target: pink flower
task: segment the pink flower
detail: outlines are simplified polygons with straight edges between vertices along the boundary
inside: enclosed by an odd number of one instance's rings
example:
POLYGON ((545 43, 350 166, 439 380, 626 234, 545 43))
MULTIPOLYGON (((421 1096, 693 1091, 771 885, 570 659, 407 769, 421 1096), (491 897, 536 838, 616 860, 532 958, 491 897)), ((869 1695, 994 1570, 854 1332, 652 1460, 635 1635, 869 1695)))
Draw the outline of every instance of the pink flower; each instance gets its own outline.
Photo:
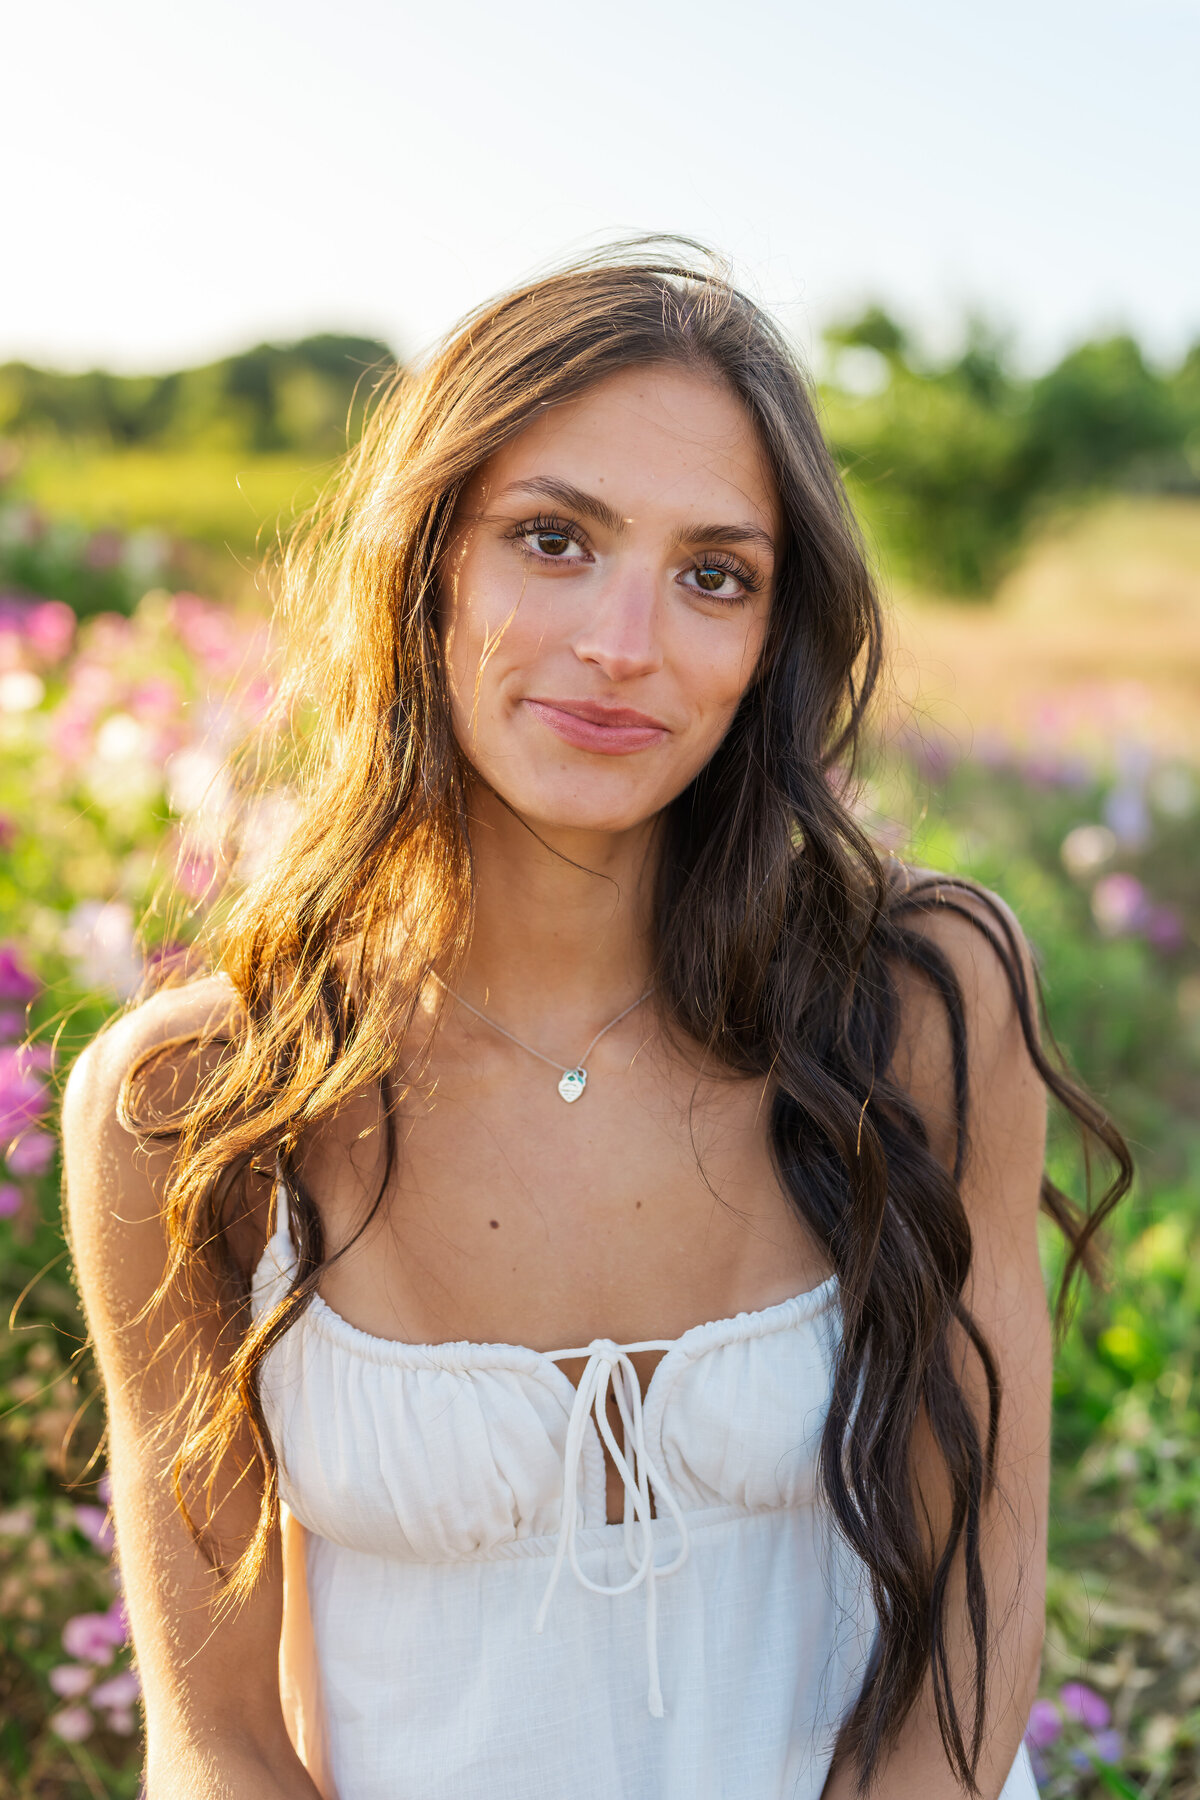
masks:
POLYGON ((76 621, 73 609, 61 600, 44 600, 31 607, 26 619, 24 633, 26 641, 39 661, 44 664, 58 662, 69 652, 74 636, 76 621))
POLYGON ((1142 883, 1134 876, 1125 872, 1115 872, 1100 878, 1092 892, 1092 911, 1100 930, 1111 936, 1122 935, 1139 930, 1147 917, 1149 909, 1148 897, 1142 883))
POLYGON ((93 1716, 86 1707, 76 1706, 62 1709, 50 1718, 49 1723, 51 1728, 59 1738, 68 1743, 80 1742, 90 1734, 94 1725, 93 1716))
POLYGON ((106 1509, 88 1504, 79 1504, 74 1507, 75 1522, 80 1530, 96 1548, 106 1554, 110 1553, 114 1544, 114 1534, 106 1509))
POLYGON ((47 1060, 44 1046, 33 1047, 0 1045, 0 1147, 6 1144, 19 1132, 39 1119, 48 1106, 49 1096, 45 1084, 30 1066, 47 1060))
POLYGON ((95 1672, 93 1668, 77 1663, 71 1663, 58 1666, 51 1670, 48 1678, 51 1689, 60 1697, 66 1699, 78 1698, 87 1691, 93 1681, 95 1672))
POLYGON ((207 673, 214 676, 231 676, 235 674, 245 655, 232 619, 224 609, 193 594, 179 593, 174 596, 171 608, 172 622, 189 653, 200 662, 207 673))
POLYGON ((0 1040, 9 1041, 21 1038, 24 1034, 26 1026, 25 1014, 22 1008, 0 1008, 0 1040))
POLYGON ((177 683, 168 677, 156 675, 144 680, 132 689, 126 701, 127 710, 139 721, 152 724, 175 719, 181 704, 181 695, 177 683))
POLYGON ((0 1218, 10 1218, 16 1216, 21 1210, 23 1203, 23 1197, 21 1191, 15 1184, 8 1182, 0 1182, 0 1218))
POLYGON ((30 971, 21 963, 19 946, 10 941, 0 943, 0 1002, 22 1006, 35 996, 39 988, 39 983, 30 971))
POLYGON ((135 1670, 130 1668, 121 1671, 97 1686, 91 1698, 92 1704, 101 1708, 112 1709, 132 1707, 141 1695, 140 1680, 135 1670))
POLYGON ((1101 1731, 1109 1726, 1111 1715, 1107 1703, 1090 1687, 1082 1683, 1072 1682, 1064 1685, 1060 1691, 1060 1701, 1067 1716, 1080 1722, 1089 1730, 1095 1732, 1101 1731))
POLYGON ((78 1659, 102 1665, 111 1663, 114 1650, 126 1642, 127 1633, 123 1622, 119 1624, 112 1617, 114 1608, 105 1613, 92 1613, 75 1615, 67 1621, 62 1634, 63 1645, 69 1655, 78 1659))
POLYGON ((98 1686, 90 1698, 94 1706, 110 1711, 126 1711, 136 1705, 141 1693, 140 1681, 136 1672, 127 1668, 98 1686))
POLYGON ((6 1162, 11 1173, 22 1176, 41 1176, 50 1166, 55 1155, 56 1139, 51 1132, 36 1130, 27 1133, 17 1139, 8 1152, 6 1162))
POLYGON ((201 847, 192 847, 186 840, 176 861, 175 881, 180 891, 190 899, 202 901, 210 894, 218 879, 218 864, 211 852, 201 847))
POLYGON ((108 1622, 108 1629, 114 1634, 113 1641, 120 1646, 129 1641, 129 1628, 128 1615, 122 1599, 116 1599, 103 1616, 108 1622))
POLYGON ((1025 1734, 1026 1743, 1040 1750, 1054 1743, 1062 1732, 1062 1719, 1058 1706, 1050 1700, 1040 1698, 1033 1701, 1025 1734))
POLYGON ((127 1736, 133 1735, 136 1729, 136 1722, 133 1712, 128 1709, 118 1709, 108 1713, 105 1718, 109 1729, 118 1735, 127 1736))

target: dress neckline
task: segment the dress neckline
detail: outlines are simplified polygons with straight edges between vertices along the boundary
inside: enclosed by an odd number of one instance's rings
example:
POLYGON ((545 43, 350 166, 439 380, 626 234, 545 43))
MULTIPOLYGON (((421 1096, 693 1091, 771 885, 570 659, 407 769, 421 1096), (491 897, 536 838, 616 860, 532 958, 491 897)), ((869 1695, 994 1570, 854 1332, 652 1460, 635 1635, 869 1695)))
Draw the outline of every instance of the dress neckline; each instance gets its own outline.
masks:
MULTIPOLYGON (((312 1294, 305 1312, 324 1329, 325 1334, 348 1350, 375 1362, 403 1366, 456 1368, 524 1365, 552 1375, 574 1392, 575 1385, 558 1366, 558 1360, 584 1352, 544 1351, 507 1341, 450 1340, 434 1343, 392 1339, 365 1331, 336 1311, 319 1293, 312 1294)), ((651 1386, 663 1365, 685 1351, 697 1355, 717 1342, 728 1343, 761 1336, 820 1317, 835 1302, 840 1285, 836 1272, 815 1286, 762 1308, 745 1310, 688 1327, 674 1339, 648 1340, 666 1352, 651 1376, 651 1386)), ((291 1236, 286 1189, 277 1183, 277 1225, 254 1272, 252 1283, 256 1287, 269 1255, 289 1269, 295 1267, 296 1255, 291 1236)), ((595 1339, 623 1349, 615 1340, 595 1339)))

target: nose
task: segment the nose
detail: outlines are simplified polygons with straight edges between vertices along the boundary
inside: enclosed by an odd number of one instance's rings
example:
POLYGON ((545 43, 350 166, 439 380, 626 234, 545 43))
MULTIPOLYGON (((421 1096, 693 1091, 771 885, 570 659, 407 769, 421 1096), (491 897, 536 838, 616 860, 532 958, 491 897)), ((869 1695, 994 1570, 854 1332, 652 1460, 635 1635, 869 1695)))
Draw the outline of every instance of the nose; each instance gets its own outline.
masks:
POLYGON ((658 597, 653 577, 647 570, 616 570, 587 596, 585 616, 574 638, 573 649, 579 659, 600 669, 611 680, 618 683, 658 671, 663 665, 663 653, 659 635, 658 597))

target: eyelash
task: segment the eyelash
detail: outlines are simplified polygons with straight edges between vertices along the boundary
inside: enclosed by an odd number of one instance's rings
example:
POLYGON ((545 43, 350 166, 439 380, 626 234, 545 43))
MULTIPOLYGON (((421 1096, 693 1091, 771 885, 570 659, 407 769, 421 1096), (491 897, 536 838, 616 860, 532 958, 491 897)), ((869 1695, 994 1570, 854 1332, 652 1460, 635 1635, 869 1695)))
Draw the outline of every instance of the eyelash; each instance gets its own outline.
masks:
MULTIPOLYGON (((588 547, 585 532, 576 522, 565 518, 540 515, 535 518, 515 524, 506 535, 517 543, 519 549, 532 560, 547 562, 558 560, 538 553, 522 541, 538 533, 555 533, 567 537, 584 548, 588 547)), ((718 569, 734 577, 750 596, 760 590, 762 580, 748 565, 728 552, 714 552, 697 559, 691 566, 696 570, 708 568, 718 569)), ((719 604, 734 604, 741 596, 722 596, 699 589, 695 591, 719 604)))

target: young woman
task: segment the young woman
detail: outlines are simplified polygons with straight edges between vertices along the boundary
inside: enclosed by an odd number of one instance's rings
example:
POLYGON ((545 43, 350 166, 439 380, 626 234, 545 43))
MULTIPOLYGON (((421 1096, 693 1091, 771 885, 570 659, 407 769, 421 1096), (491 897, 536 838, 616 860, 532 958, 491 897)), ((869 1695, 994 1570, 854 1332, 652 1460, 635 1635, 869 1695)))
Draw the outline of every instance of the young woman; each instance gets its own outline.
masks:
POLYGON ((1084 1218, 1042 1175, 1047 1086, 1121 1158, 1120 1139, 1038 1047, 1031 964, 1013 918, 990 894, 877 857, 845 801, 851 758, 879 664, 880 616, 862 548, 795 358, 762 312, 718 275, 629 251, 573 267, 479 309, 428 365, 384 395, 327 505, 289 552, 282 616, 294 654, 284 702, 308 707, 286 838, 209 931, 209 972, 163 984, 98 1037, 71 1073, 64 1109, 69 1229, 107 1391, 117 1536, 148 1716, 148 1800, 842 1800, 870 1784, 890 1800, 1034 1794, 1021 1736, 1038 1677, 1043 1622, 1051 1341, 1035 1225, 1040 1203, 1069 1233, 1074 1267, 1115 1192, 1084 1218))

